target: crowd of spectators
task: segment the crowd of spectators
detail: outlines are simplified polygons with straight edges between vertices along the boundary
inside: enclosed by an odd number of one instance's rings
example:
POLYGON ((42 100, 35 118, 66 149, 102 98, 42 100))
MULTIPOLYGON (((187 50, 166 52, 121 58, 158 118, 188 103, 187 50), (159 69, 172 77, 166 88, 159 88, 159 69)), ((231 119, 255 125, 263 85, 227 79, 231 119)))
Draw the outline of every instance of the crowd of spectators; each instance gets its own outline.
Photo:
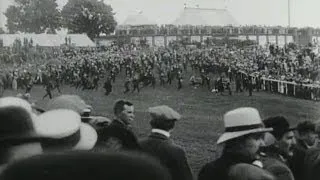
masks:
POLYGON ((202 180, 216 179, 227 180, 250 180, 254 179, 273 180, 308 180, 319 179, 319 158, 320 153, 318 136, 319 132, 319 122, 303 121, 296 126, 291 125, 286 117, 273 115, 266 119, 262 119, 258 110, 251 107, 242 107, 226 112, 223 117, 225 131, 218 137, 217 144, 224 147, 221 156, 203 166, 198 174, 194 174, 189 164, 184 147, 178 146, 173 142, 171 133, 183 117, 183 116, 169 106, 163 105, 148 108, 147 111, 150 115, 150 121, 151 131, 149 136, 138 138, 132 130, 132 123, 135 119, 135 111, 134 104, 126 100, 119 100, 115 102, 113 110, 114 119, 92 116, 90 113, 94 107, 90 106, 77 95, 62 95, 51 100, 43 107, 36 107, 29 103, 29 97, 6 97, 0 98, 0 123, 1 127, 0 136, 0 178, 4 180, 18 180, 28 178, 39 180, 44 179, 52 180, 57 179, 89 179, 100 180, 104 179, 117 180, 147 180, 151 179, 160 180, 191 180, 195 179, 202 180))

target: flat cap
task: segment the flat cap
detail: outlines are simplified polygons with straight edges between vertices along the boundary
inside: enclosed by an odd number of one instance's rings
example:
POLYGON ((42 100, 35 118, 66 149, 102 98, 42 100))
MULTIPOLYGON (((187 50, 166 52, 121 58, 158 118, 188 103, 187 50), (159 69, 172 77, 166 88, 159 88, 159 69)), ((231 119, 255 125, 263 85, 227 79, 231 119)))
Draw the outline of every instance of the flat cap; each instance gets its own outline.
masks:
POLYGON ((181 115, 177 112, 171 108, 165 105, 161 105, 163 106, 150 107, 148 110, 148 111, 153 119, 157 119, 170 120, 179 120, 181 119, 181 115))

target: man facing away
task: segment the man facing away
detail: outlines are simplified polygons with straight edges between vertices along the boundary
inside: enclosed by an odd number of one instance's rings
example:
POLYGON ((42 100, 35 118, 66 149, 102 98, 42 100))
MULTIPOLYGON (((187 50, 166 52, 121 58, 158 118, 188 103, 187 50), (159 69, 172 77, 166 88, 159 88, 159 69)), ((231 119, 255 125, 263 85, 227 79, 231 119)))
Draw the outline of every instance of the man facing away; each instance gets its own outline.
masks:
POLYGON ((131 129, 131 123, 134 119, 134 107, 132 103, 128 101, 124 100, 120 100, 115 103, 114 108, 114 112, 115 118, 107 128, 101 129, 98 133, 98 146, 102 146, 107 148, 116 150, 120 149, 125 150, 139 150, 140 148, 138 141, 136 137, 131 129))
POLYGON ((143 151, 159 159, 164 166, 168 168, 173 180, 192 180, 193 178, 184 150, 180 147, 174 144, 172 140, 170 140, 170 133, 174 128, 175 124, 181 117, 181 115, 169 107, 167 106, 158 106, 156 107, 149 108, 149 112, 151 116, 150 124, 152 128, 151 133, 148 137, 140 142, 141 147, 143 151))

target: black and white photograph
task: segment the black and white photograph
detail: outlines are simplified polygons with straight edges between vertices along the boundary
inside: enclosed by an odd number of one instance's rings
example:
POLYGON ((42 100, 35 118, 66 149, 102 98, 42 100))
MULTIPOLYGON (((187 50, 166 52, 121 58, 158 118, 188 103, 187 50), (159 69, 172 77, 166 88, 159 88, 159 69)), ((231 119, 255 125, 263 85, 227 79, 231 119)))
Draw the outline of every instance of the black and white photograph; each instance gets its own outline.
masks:
POLYGON ((0 0, 0 180, 198 180, 320 180, 320 0, 0 0))

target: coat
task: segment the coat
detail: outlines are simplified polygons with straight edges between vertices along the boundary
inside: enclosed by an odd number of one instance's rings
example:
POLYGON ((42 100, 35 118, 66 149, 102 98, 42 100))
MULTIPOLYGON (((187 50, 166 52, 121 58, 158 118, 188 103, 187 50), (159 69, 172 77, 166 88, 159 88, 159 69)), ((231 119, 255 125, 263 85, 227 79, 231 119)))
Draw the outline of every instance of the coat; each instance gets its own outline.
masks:
POLYGON ((296 180, 303 180, 305 179, 304 174, 304 169, 300 166, 304 163, 305 155, 306 157, 306 152, 308 149, 307 145, 301 140, 299 139, 297 139, 297 143, 294 149, 293 156, 291 160, 289 162, 290 167, 294 175, 295 179, 296 180))
POLYGON ((230 169, 232 166, 240 163, 251 164, 255 161, 254 160, 250 158, 234 152, 223 152, 222 156, 216 160, 211 162, 207 164, 201 169, 199 174, 198 176, 198 180, 211 180, 215 179, 220 180, 228 180, 229 173, 230 169))
POLYGON ((267 147, 261 151, 264 151, 264 153, 261 157, 261 160, 263 164, 263 168, 274 175, 275 176, 277 180, 293 180, 295 179, 292 172, 284 158, 280 155, 279 151, 275 146, 271 145, 272 146, 267 147))
POLYGON ((164 166, 168 168, 173 180, 192 180, 193 178, 191 170, 187 161, 186 155, 184 150, 180 147, 176 145, 167 137, 159 133, 152 133, 149 137, 145 139, 140 141, 140 145, 143 151, 152 156, 155 157, 160 160, 160 161, 164 166))
POLYGON ((104 146, 110 149, 115 149, 115 150, 119 149, 128 150, 140 150, 140 146, 136 137, 132 131, 125 125, 121 122, 117 120, 113 120, 108 127, 105 128, 98 131, 98 143, 96 144, 104 146))
POLYGON ((319 169, 320 161, 320 148, 312 148, 307 150, 305 155, 304 164, 301 165, 304 170, 304 174, 303 175, 305 180, 308 180, 319 179, 320 175, 319 173, 320 173, 318 169, 319 169))

